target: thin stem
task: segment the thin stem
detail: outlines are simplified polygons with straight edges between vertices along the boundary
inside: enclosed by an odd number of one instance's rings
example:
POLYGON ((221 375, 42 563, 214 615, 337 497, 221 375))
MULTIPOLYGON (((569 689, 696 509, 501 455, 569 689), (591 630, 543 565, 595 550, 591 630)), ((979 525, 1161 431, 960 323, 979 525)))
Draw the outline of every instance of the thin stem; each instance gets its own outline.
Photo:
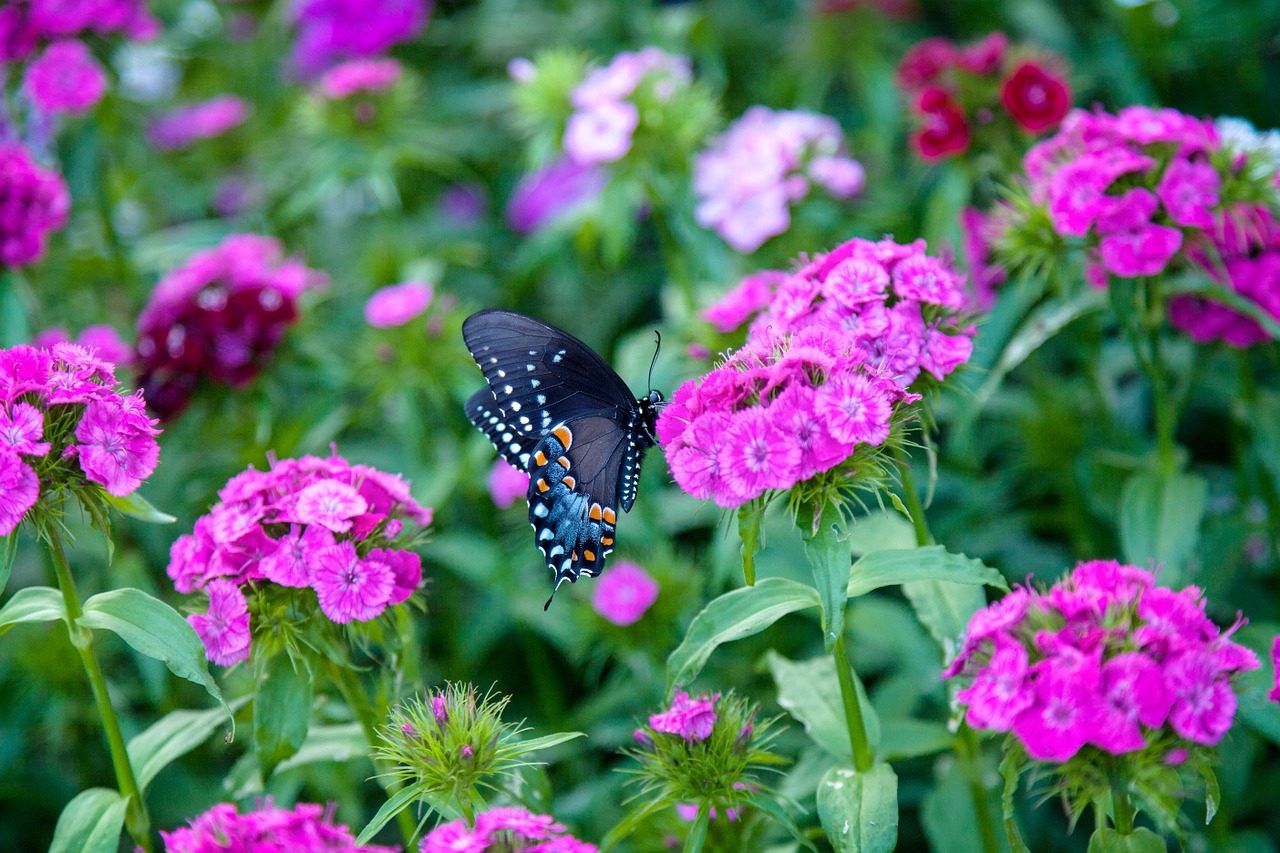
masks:
POLYGON ((1162 473, 1167 477, 1175 473, 1176 448, 1175 440, 1176 415, 1167 376, 1161 356, 1161 332, 1163 304, 1158 284, 1149 280, 1147 286, 1147 310, 1145 316, 1150 352, 1148 371, 1153 390, 1158 456, 1162 473))
POLYGON ((1112 817, 1115 828, 1121 835, 1130 835, 1133 831, 1133 822, 1134 812, 1129 798, 1125 779, 1117 764, 1113 763, 1108 772, 1110 783, 1112 806, 1112 817))
POLYGON ((925 547, 933 542, 925 519, 923 506, 917 489, 914 482, 910 458, 904 449, 897 446, 894 450, 894 455, 899 467, 904 500, 911 518, 916 538, 917 547, 925 547))
POLYGON ((960 738, 956 750, 962 762, 963 771, 967 779, 974 804, 975 821, 977 823, 984 853, 999 853, 1000 847, 987 793, 981 777, 981 769, 979 761, 980 747, 976 732, 966 725, 962 725, 960 733, 960 738))
POLYGON ((77 624, 82 612, 74 580, 55 523, 42 525, 42 537, 46 542, 66 611, 70 641, 79 654, 88 678, 107 742, 119 792, 126 801, 126 828, 136 844, 148 853, 152 851, 149 815, 127 753, 127 749, 118 718, 111 704, 105 677, 92 647, 92 633, 77 624))
POLYGON ((853 671, 846 652, 844 636, 842 632, 835 644, 833 652, 851 745, 854 765, 859 772, 866 772, 874 765, 874 759, 867 736, 862 711, 853 676, 853 671))
MULTIPOLYGON (((371 750, 377 746, 378 740, 377 727, 381 717, 373 706, 354 671, 337 663, 331 665, 332 678, 360 724, 371 750)), ((397 812, 396 819, 407 849, 412 848, 416 826, 408 808, 397 812)), ((389 796, 394 796, 403 788, 398 779, 388 773, 388 768, 370 754, 370 758, 380 776, 380 780, 389 796)), ((465 813, 467 808, 461 795, 457 798, 465 813)))

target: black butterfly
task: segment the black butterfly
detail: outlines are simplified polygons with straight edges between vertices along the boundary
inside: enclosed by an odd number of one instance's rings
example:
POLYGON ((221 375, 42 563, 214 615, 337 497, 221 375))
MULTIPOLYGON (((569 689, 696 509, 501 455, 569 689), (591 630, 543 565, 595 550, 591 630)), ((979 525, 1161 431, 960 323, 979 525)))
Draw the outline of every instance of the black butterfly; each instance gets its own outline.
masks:
POLYGON ((656 444, 655 423, 664 398, 656 390, 636 400, 625 383, 603 359, 576 337, 541 321, 510 311, 493 309, 472 314, 462 325, 464 341, 489 384, 469 398, 465 407, 468 418, 489 438, 504 459, 529 474, 529 517, 537 543, 555 577, 556 589, 566 579, 574 583, 580 575, 598 576, 613 548, 618 507, 629 512, 636 497, 640 465, 645 451, 656 444))

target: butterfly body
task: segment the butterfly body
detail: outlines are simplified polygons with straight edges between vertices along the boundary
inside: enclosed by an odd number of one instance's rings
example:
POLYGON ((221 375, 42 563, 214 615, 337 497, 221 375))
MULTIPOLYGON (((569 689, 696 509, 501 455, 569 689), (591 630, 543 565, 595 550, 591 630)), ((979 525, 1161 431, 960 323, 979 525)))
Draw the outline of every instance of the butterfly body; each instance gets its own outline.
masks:
POLYGON ((466 413, 509 463, 529 473, 529 518, 536 541, 557 584, 599 574, 614 544, 618 511, 629 511, 636 497, 640 466, 646 450, 656 444, 655 424, 663 396, 654 390, 638 400, 604 360, 574 336, 533 318, 506 310, 485 310, 472 315, 463 324, 463 338, 489 384, 467 400, 466 413))

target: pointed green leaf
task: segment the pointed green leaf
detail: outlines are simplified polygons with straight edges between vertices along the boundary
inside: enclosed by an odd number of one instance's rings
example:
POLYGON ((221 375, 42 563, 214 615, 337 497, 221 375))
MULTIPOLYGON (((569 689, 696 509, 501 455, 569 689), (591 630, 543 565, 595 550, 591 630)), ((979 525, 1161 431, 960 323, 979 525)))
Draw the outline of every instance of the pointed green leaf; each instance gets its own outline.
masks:
POLYGON ((755 501, 751 501, 739 508, 737 517, 739 537, 741 542, 740 548, 745 584, 751 586, 755 585, 755 556, 761 551, 763 534, 762 528, 764 509, 755 501))
POLYGON ((140 590, 126 588, 100 593, 86 601, 78 624, 84 628, 109 630, 116 634, 137 652, 164 662, 175 675, 202 686, 231 715, 219 688, 210 673, 203 643, 189 624, 172 607, 140 590))
POLYGON ((18 536, 16 530, 3 538, 3 546, 0 550, 0 593, 2 593, 8 582, 17 553, 18 536))
POLYGON ((804 550, 813 570, 816 588, 821 599, 822 625, 825 649, 829 655, 844 630, 845 605, 851 568, 850 546, 845 535, 843 520, 838 509, 829 502, 823 507, 815 529, 803 529, 804 550))
MULTIPOLYGON (((778 704, 802 724, 812 740, 833 755, 848 760, 852 758, 849 728, 845 717, 843 701, 833 659, 826 656, 796 663, 770 650, 765 658, 778 688, 778 704)), ((853 676, 861 708, 868 741, 873 754, 878 754, 881 741, 880 725, 877 714, 866 696, 865 689, 855 671, 853 676)))
POLYGON ((1012 853, 1031 853, 1021 836, 1015 820, 1014 797, 1018 789, 1020 776, 1026 760, 1025 754, 1019 749, 1008 750, 998 769, 1005 782, 1001 800, 1003 817, 1006 833, 1006 837, 1012 853))
MULTIPOLYGON (((159 772, 174 760, 205 742, 214 732, 227 723, 227 715, 222 709, 214 708, 206 710, 177 710, 169 713, 130 740, 127 749, 130 762, 134 769, 140 789, 144 791, 159 772)), ((236 707, 242 706, 247 700, 242 699, 232 703, 236 707)))
POLYGON ((629 812, 607 832, 600 844, 600 853, 606 853, 623 839, 629 836, 648 818, 662 809, 671 805, 666 799, 659 798, 643 801, 639 807, 629 812))
POLYGON ((362 727, 356 722, 331 725, 310 725, 305 741, 295 754, 280 763, 275 769, 276 774, 312 763, 328 762, 346 763, 353 761, 368 761, 369 746, 362 727))
POLYGON ((369 843, 376 834, 403 810, 424 797, 426 791, 421 784, 407 786, 385 801, 374 816, 359 834, 356 842, 357 846, 363 846, 369 843))
POLYGON ((819 819, 832 846, 837 853, 889 853, 895 849, 898 835, 897 776, 888 764, 878 763, 862 774, 851 768, 832 768, 824 777, 817 788, 817 810, 819 819))
MULTIPOLYGON (((989 791, 973 784, 960 760, 942 759, 936 766, 933 784, 925 794, 920 808, 920 818, 932 853, 972 853, 983 837, 978 820, 990 820, 995 814, 996 801, 989 791), (981 814, 974 800, 975 787, 979 788, 983 801, 981 814)), ((1008 852, 1007 844, 992 823, 988 830, 995 836, 996 851, 1008 852)))
POLYGON ((46 622, 65 618, 65 611, 62 596, 58 590, 47 587, 26 587, 16 592, 0 610, 0 636, 17 624, 32 622, 46 622))
POLYGON ((1177 587, 1184 572, 1187 558, 1192 554, 1198 541, 1200 524, 1206 508, 1207 482, 1197 474, 1174 474, 1167 477, 1157 472, 1144 471, 1133 475, 1125 485, 1121 500, 1119 529, 1124 558, 1132 564, 1147 565, 1153 558, 1158 565, 1163 564, 1160 582, 1177 587))
POLYGON ((812 851, 816 850, 815 846, 805 835, 803 831, 799 828, 775 795, 760 790, 747 794, 744 800, 745 804, 769 815, 778 823, 786 829, 798 843, 812 851))
POLYGON ((65 806, 57 821, 49 853, 115 853, 119 846, 128 802, 115 790, 103 788, 91 788, 80 793, 65 806))
POLYGON ((304 667, 296 666, 288 654, 277 654, 270 660, 258 682, 254 697, 253 718, 254 746, 262 778, 267 781, 279 763, 292 757, 305 741, 309 727, 312 695, 310 674, 304 667))
POLYGON ((1089 841, 1088 853, 1167 853, 1167 846, 1160 836, 1146 828, 1139 828, 1128 834, 1122 834, 1111 828, 1103 828, 1094 832, 1089 841))
POLYGON ((989 585, 1006 591, 1009 587, 1000 572, 983 564, 980 560, 948 552, 941 545, 916 548, 873 551, 864 555, 853 566, 847 590, 850 599, 883 587, 918 581, 942 581, 973 585, 989 585))
POLYGON ((520 755, 546 749, 582 737, 586 737, 585 733, 579 732, 563 732, 511 743, 505 749, 514 750, 513 754, 520 755))
POLYGON ((692 621, 683 641, 669 656, 667 664, 668 686, 688 684, 698 673, 714 651, 722 644, 756 634, 768 628, 785 615, 820 605, 818 594, 813 588, 798 582, 780 578, 765 578, 753 586, 731 591, 712 600, 692 621))
POLYGON ((1207 759, 1197 762, 1197 770, 1205 784, 1205 803, 1206 813, 1205 824, 1209 825, 1218 811, 1221 800, 1221 790, 1212 765, 1207 759))
POLYGON ((114 496, 102 489, 101 493, 106 502, 126 516, 134 518, 147 523, 158 524, 170 524, 176 522, 176 517, 163 512, 158 509, 136 491, 126 496, 114 496))
POLYGON ((705 843, 710 820, 710 803, 704 800, 699 804, 696 816, 686 836, 683 853, 701 853, 705 843))
POLYGON ((958 638, 963 634, 972 616, 987 605, 986 593, 980 585, 954 583, 939 581, 912 581, 902 585, 902 590, 921 623, 942 649, 945 657, 951 657, 955 652, 958 638))
POLYGON ((890 761, 919 757, 945 751, 951 748, 954 742, 954 737, 945 724, 905 717, 901 718, 886 718, 880 721, 880 748, 877 754, 880 759, 890 761))

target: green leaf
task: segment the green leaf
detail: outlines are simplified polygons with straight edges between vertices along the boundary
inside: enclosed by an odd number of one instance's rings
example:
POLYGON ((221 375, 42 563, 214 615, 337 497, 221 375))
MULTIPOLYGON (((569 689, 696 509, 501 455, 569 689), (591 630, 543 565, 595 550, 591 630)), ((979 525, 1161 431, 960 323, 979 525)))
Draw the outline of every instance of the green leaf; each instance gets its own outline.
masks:
POLYGON ((849 598, 860 596, 879 588, 916 581, 942 581, 974 585, 986 584, 1004 590, 1009 588, 1000 572, 983 564, 980 560, 948 552, 941 545, 916 548, 873 551, 863 556, 853 565, 847 591, 849 598))
POLYGON ((1205 801, 1206 815, 1205 824, 1209 825, 1218 811, 1221 800, 1221 789, 1211 763, 1207 761, 1199 761, 1196 768, 1205 784, 1205 801))
MULTIPOLYGON (((140 789, 144 791, 159 772, 173 761, 206 741, 219 726, 227 721, 227 715, 222 709, 213 708, 201 711, 187 710, 177 710, 169 713, 130 740, 127 749, 130 763, 134 769, 140 789)), ((239 700, 232 705, 241 706, 248 700, 239 700)))
POLYGON ((881 735, 878 757, 886 761, 899 760, 923 756, 945 751, 951 748, 955 739, 945 724, 905 717, 903 718, 887 718, 880 721, 881 735))
POLYGON ((1167 476, 1157 472, 1142 471, 1133 475, 1125 485, 1121 499, 1119 529, 1123 554, 1127 562, 1144 566, 1153 559, 1163 566, 1160 582, 1174 587, 1180 584, 1187 558, 1191 555, 1198 541, 1200 524, 1206 508, 1207 484, 1202 477, 1186 473, 1167 476))
POLYGON ((49 853, 114 853, 118 849, 128 801, 113 789, 92 788, 82 792, 67 803, 57 821, 49 853))
POLYGON ((740 507, 737 515, 739 536, 741 543, 740 548, 745 584, 749 586, 755 585, 755 556, 761 551, 763 540, 763 508, 754 500, 740 507))
POLYGON ((1146 828, 1138 828, 1131 833, 1123 835, 1113 828, 1103 828, 1094 832, 1089 841, 1088 853, 1167 853, 1167 848, 1163 839, 1157 834, 1146 828))
POLYGON ((16 625, 23 623, 52 621, 65 618, 65 611, 62 596, 58 590, 47 587, 27 587, 16 592, 0 610, 0 636, 16 625))
POLYGON ((1166 294, 1183 293, 1192 293, 1202 295, 1244 314, 1262 325, 1273 338, 1280 337, 1280 324, 1261 304, 1214 280, 1206 275, 1192 273, 1170 278, 1164 282, 1166 294))
POLYGON ((710 803, 704 799, 699 805, 695 819, 686 836, 683 853, 701 853, 705 843, 710 820, 710 803))
POLYGON ((870 513, 857 519, 850 527, 848 539, 853 554, 859 556, 874 551, 890 549, 909 549, 916 546, 915 532, 911 522, 905 518, 885 511, 870 513))
POLYGON ((296 667, 288 654, 277 654, 267 662, 264 672, 258 680, 253 706, 253 726, 254 746, 263 780, 269 779, 277 766, 297 752, 305 740, 309 729, 312 694, 310 673, 303 667, 296 667))
MULTIPOLYGON (((849 761, 852 756, 849 730, 833 658, 824 656, 801 662, 793 662, 771 650, 765 658, 778 690, 778 704, 802 724, 812 740, 833 755, 849 761)), ((882 742, 878 716, 865 694, 865 690, 855 671, 853 676, 861 707, 868 741, 873 754, 878 754, 882 742)))
POLYGON ((0 594, 4 590, 10 576, 17 552, 18 536, 16 530, 3 538, 4 542, 2 552, 0 552, 0 594))
POLYGON ((1015 819, 1014 798, 1018 788, 1020 775, 1027 758, 1020 748, 1008 750, 998 769, 1005 783, 1001 799, 1003 817, 1007 840, 1012 853, 1031 853, 1022 838, 1015 819))
POLYGON ((296 753, 275 768, 277 774, 309 764, 324 762, 346 763, 355 760, 368 760, 369 745, 361 725, 355 722, 332 725, 312 725, 303 744, 296 753))
POLYGON ((126 516, 134 518, 147 523, 158 524, 170 524, 176 522, 176 517, 163 512, 158 509, 136 491, 126 496, 115 496, 101 489, 102 497, 113 507, 126 516))
POLYGON ((563 732, 511 743, 506 748, 513 751, 513 755, 521 755, 545 749, 582 737, 586 737, 585 733, 579 732, 563 732))
POLYGON ((744 803, 769 815, 789 832, 798 843, 812 851, 816 851, 814 844, 807 838, 802 830, 798 827, 784 808, 776 795, 760 791, 749 792, 744 799, 744 803))
POLYGON ((820 605, 818 594, 813 588, 798 582, 780 578, 765 578, 753 586, 731 591, 714 599, 693 619, 683 641, 670 655, 667 662, 668 686, 688 684, 698 673, 714 651, 721 645, 756 634, 768 628, 785 615, 820 605))
POLYGON ((816 588, 820 596, 825 650, 829 655, 844 630, 846 595, 851 569, 850 547, 843 529, 843 521, 835 504, 827 503, 823 507, 815 529, 803 529, 804 550, 813 570, 816 588))
POLYGON ((671 805, 664 797, 643 801, 639 807, 629 812, 604 835, 599 848, 601 853, 605 853, 622 840, 630 835, 648 818, 662 809, 671 805))
POLYGON ((817 813, 829 841, 837 853, 889 853, 896 847, 898 831, 897 776, 888 764, 878 763, 862 774, 850 768, 833 768, 824 776, 817 789, 817 813))
POLYGON ((982 586, 938 581, 912 581, 902 585, 902 590, 922 624, 948 657, 955 653, 957 640, 964 632, 971 617, 988 603, 982 586))
POLYGON ((356 845, 361 846, 368 844, 377 833, 402 811, 418 800, 423 798, 426 793, 420 782, 419 784, 405 787, 384 802, 375 815, 363 829, 357 838, 356 845))
MULTIPOLYGON (((933 783, 925 794, 920 807, 920 819, 932 853, 972 853, 980 843, 982 837, 974 795, 976 787, 984 801, 982 805, 988 819, 995 814, 995 798, 986 790, 972 783, 961 761, 945 757, 937 763, 933 783)), ((988 827, 994 835, 998 851, 1008 851, 1007 845, 995 831, 996 826, 988 827)))
POLYGON ((141 590, 126 588, 97 594, 86 601, 78 624, 85 628, 109 630, 116 634, 137 652, 161 661, 177 676, 202 686, 231 715, 216 682, 210 673, 203 643, 188 623, 173 608, 141 590))

